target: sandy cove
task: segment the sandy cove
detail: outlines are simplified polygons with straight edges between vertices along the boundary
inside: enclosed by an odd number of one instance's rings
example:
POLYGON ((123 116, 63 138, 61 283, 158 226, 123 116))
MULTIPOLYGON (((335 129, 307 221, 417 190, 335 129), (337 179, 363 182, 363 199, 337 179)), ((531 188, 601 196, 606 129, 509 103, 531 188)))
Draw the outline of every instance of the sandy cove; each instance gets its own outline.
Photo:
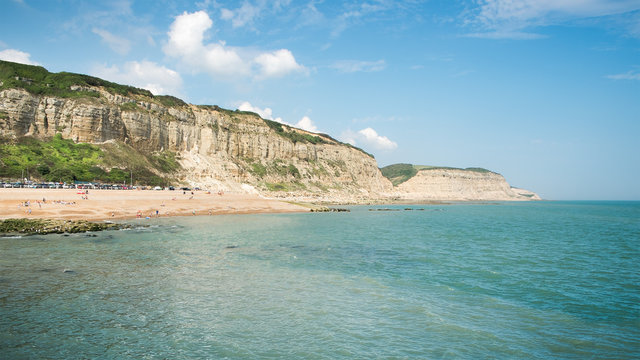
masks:
POLYGON ((194 215, 307 212, 309 208, 298 205, 270 199, 265 199, 255 195, 248 194, 226 193, 222 195, 203 191, 185 192, 181 190, 170 191, 138 190, 89 190, 89 194, 83 194, 83 190, 69 189, 44 189, 0 188, 0 219, 15 218, 38 218, 99 221, 97 220, 108 220, 135 219, 139 214, 144 218, 148 216, 155 217, 157 211, 159 217, 194 215), (28 201, 30 206, 23 206, 28 201))

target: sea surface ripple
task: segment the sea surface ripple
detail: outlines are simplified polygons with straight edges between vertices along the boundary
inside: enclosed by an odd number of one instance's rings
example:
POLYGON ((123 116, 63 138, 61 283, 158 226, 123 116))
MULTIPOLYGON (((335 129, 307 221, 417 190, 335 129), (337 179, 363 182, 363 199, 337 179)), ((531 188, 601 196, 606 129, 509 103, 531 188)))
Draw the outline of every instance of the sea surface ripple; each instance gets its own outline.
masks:
POLYGON ((352 207, 349 213, 277 214, 189 217, 137 221, 147 227, 90 234, 8 237, 0 239, 0 358, 190 359, 257 358, 359 359, 382 358, 457 359, 499 358, 504 359, 640 359, 640 202, 532 202, 405 206, 352 207), (370 211, 380 208, 396 211, 370 211))

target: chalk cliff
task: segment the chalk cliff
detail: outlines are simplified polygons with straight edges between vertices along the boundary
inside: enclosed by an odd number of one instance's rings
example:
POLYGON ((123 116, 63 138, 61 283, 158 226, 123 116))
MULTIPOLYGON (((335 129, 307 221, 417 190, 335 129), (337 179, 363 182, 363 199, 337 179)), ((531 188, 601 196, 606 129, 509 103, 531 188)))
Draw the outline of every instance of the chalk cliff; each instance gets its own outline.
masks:
POLYGON ((176 177, 184 184, 228 191, 257 191, 268 196, 318 200, 353 202, 378 198, 392 189, 390 182, 382 176, 373 157, 356 148, 339 142, 326 135, 315 134, 262 119, 253 113, 226 110, 213 106, 182 105, 169 107, 145 97, 115 95, 100 87, 76 88, 77 91, 92 92, 98 96, 71 98, 63 98, 35 95, 21 89, 7 89, 0 92, 0 135, 7 137, 29 136, 44 139, 49 138, 58 133, 77 142, 84 142, 96 144, 114 142, 127 144, 138 150, 149 152, 168 150, 177 153, 182 168, 176 177))
MULTIPOLYGON (((360 149, 340 142, 327 135, 312 133, 260 118, 256 113, 228 110, 213 106, 191 105, 173 97, 155 96, 148 91, 111 83, 84 75, 65 73, 52 74, 43 68, 0 61, 0 137, 11 139, 30 137, 46 140, 59 134, 76 142, 96 144, 106 152, 121 148, 132 149, 129 156, 171 153, 180 166, 170 170, 170 177, 180 184, 214 190, 254 192, 267 196, 293 200, 356 203, 394 199, 409 200, 520 200, 540 199, 534 193, 510 188, 502 176, 492 173, 474 173, 450 170, 421 170, 407 181, 395 187, 381 172, 374 158, 360 149)), ((168 175, 160 167, 146 169, 161 176, 168 175)), ((123 170, 132 168, 125 163, 119 164, 123 170)))
POLYGON ((537 194, 523 189, 512 188, 507 182, 502 175, 489 171, 476 169, 472 170, 443 168, 421 169, 415 175, 395 188, 395 195, 398 199, 407 200, 436 200, 467 201, 478 201, 499 200, 504 201, 519 200, 541 200, 537 194))

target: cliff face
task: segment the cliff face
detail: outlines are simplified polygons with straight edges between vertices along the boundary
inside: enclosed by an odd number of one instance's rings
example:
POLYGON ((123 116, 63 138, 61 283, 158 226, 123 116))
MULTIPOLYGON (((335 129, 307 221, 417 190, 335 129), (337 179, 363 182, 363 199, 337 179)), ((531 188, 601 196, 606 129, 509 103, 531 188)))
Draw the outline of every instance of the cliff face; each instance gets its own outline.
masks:
POLYGON ((375 159, 359 150, 336 141, 327 136, 319 135, 265 121, 255 114, 229 111, 214 107, 187 105, 165 106, 151 98, 134 95, 130 97, 113 94, 99 87, 84 87, 75 89, 92 93, 96 96, 64 98, 34 95, 22 89, 7 89, 0 92, 0 135, 7 137, 30 136, 45 139, 58 133, 77 142, 95 143, 122 142, 147 153, 168 150, 177 153, 183 169, 176 176, 183 183, 217 190, 258 191, 269 196, 332 201, 358 201, 378 198, 392 189, 390 182, 382 176, 375 159))
POLYGON ((413 177, 397 186, 395 196, 400 199, 411 200, 449 200, 453 201, 470 200, 486 201, 491 200, 507 201, 514 200, 541 200, 538 195, 529 191, 510 187, 502 175, 487 171, 480 171, 457 169, 422 169, 413 177))
POLYGON ((38 157, 49 152, 32 148, 19 150, 31 154, 19 157, 4 148, 7 164, 0 159, 0 170, 13 177, 23 169, 31 167, 43 176, 73 179, 80 173, 83 179, 105 179, 123 182, 123 173, 127 172, 131 180, 135 173, 141 180, 164 184, 171 182, 213 190, 255 192, 273 197, 307 201, 355 202, 382 201, 391 199, 410 200, 534 200, 539 198, 536 194, 509 186, 502 176, 483 169, 461 169, 418 167, 408 164, 398 164, 383 168, 384 176, 373 157, 350 145, 339 142, 326 135, 311 133, 261 118, 255 113, 227 110, 214 106, 195 106, 169 96, 155 96, 148 91, 80 74, 66 73, 51 73, 41 67, 0 61, 0 137, 17 139, 5 145, 11 150, 21 140, 39 143, 26 137, 64 142, 58 134, 77 143, 90 143, 98 146, 93 148, 101 162, 90 162, 85 155, 73 160, 80 168, 68 169, 72 142, 58 143, 55 158, 38 157))

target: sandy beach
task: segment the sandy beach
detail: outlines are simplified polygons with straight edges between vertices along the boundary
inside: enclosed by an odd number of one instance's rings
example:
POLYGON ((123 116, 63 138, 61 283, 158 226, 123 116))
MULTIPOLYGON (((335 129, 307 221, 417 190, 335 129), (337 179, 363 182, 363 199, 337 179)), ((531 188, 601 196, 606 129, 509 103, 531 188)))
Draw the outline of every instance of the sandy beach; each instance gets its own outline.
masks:
POLYGON ((89 190, 87 195, 83 190, 71 189, 44 189, 0 188, 0 219, 15 218, 37 218, 81 220, 116 220, 152 217, 261 213, 305 212, 310 210, 301 206, 280 201, 261 198, 255 195, 245 194, 226 194, 208 193, 203 191, 185 192, 181 190, 170 191, 138 190, 89 190))

